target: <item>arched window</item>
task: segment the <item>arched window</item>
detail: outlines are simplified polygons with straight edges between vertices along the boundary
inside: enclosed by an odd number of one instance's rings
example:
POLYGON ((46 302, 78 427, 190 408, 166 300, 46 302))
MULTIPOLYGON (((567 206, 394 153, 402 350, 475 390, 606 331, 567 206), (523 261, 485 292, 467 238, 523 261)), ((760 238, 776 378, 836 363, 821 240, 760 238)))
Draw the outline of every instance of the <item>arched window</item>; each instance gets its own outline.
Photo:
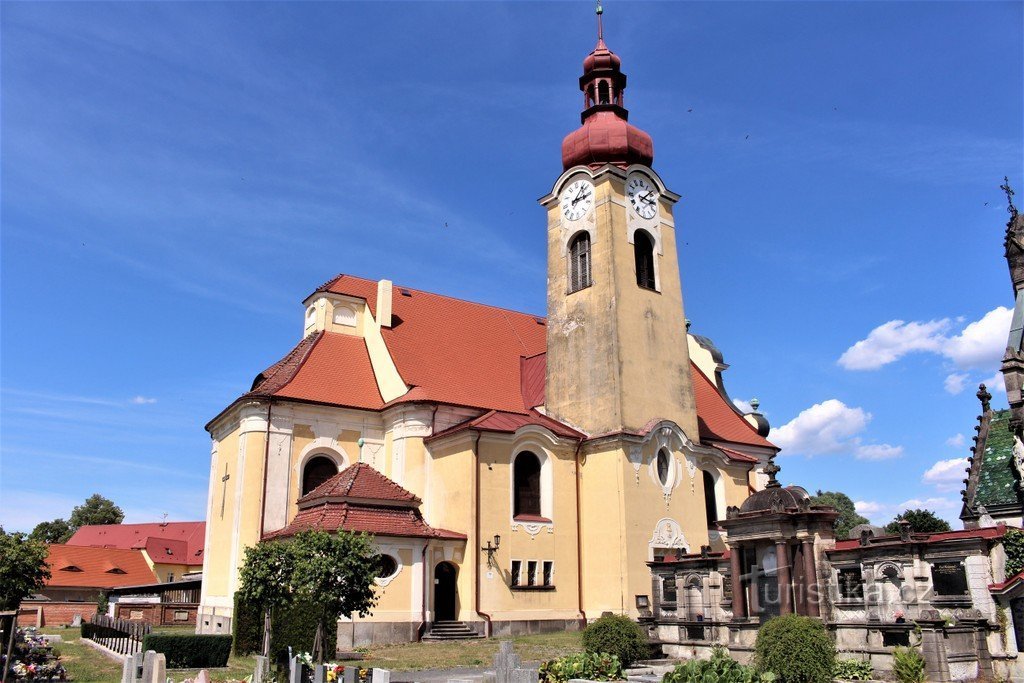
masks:
POLYGON ((531 452, 525 451, 517 456, 514 463, 513 517, 524 515, 541 516, 541 464, 539 458, 531 452))
POLYGON ((602 104, 610 104, 609 86, 608 82, 603 80, 598 83, 599 103, 602 104))
POLYGON ((569 252, 569 293, 578 291, 591 285, 591 245, 589 233, 583 231, 571 241, 569 252))
POLYGON ((669 484, 671 461, 670 455, 667 449, 663 448, 658 451, 657 458, 657 468, 658 478, 662 485, 665 486, 669 484))
POLYGON ((704 471, 703 474, 704 494, 707 524, 709 528, 714 526, 718 520, 718 510, 715 489, 715 480, 711 473, 704 471))
POLYGON ((302 486, 302 495, 306 495, 338 473, 338 468, 334 461, 325 456, 317 456, 310 459, 305 465, 303 469, 302 486))
POLYGON ((635 264, 637 283, 640 287, 652 290, 656 290, 654 266, 654 243, 648 233, 642 230, 637 230, 634 234, 634 246, 635 264))

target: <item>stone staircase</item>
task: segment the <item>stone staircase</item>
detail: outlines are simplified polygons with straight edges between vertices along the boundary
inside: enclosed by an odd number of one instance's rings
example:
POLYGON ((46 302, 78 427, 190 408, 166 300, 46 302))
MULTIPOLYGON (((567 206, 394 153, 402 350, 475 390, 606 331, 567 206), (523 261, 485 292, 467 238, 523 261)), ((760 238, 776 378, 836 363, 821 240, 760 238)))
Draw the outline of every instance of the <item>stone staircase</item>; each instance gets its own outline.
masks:
POLYGON ((478 639, 483 637, 464 622, 458 621, 437 621, 432 623, 429 630, 422 638, 423 641, 438 641, 478 639))

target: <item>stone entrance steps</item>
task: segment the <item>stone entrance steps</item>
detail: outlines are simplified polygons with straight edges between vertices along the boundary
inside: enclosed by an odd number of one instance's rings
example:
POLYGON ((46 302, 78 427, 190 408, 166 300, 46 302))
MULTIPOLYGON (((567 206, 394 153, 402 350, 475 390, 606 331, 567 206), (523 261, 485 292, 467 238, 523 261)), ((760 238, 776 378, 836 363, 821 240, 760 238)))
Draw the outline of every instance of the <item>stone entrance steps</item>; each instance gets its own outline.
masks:
POLYGON ((438 641, 479 639, 483 637, 464 622, 458 621, 437 621, 433 622, 427 634, 423 636, 422 641, 438 641))

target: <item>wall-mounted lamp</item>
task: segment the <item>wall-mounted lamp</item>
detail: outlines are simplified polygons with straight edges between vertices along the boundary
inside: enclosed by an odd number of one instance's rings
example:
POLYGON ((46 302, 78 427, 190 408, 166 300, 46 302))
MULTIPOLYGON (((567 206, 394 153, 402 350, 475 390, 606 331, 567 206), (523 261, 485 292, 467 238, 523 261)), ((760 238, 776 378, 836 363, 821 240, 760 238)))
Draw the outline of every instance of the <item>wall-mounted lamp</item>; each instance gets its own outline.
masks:
POLYGON ((493 547, 490 540, 488 540, 487 545, 481 548, 482 551, 487 553, 487 562, 488 566, 496 568, 497 567, 493 560, 494 555, 498 550, 500 543, 500 535, 495 535, 493 538, 493 547))

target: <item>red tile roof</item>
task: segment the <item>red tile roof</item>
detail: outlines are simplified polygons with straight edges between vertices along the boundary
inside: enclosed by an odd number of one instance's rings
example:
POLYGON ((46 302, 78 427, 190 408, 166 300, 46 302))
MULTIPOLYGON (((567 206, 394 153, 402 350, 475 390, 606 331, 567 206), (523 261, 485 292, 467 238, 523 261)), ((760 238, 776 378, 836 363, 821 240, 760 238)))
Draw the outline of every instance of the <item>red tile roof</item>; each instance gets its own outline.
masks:
MULTIPOLYGON (((989 540, 1003 538, 1008 527, 1003 523, 996 526, 977 529, 955 530, 947 532, 923 533, 915 533, 911 534, 911 543, 935 543, 952 540, 967 539, 985 539, 989 540)), ((860 539, 845 539, 836 541, 835 550, 851 550, 860 547, 860 539)), ((890 543, 895 544, 902 543, 899 535, 891 535, 871 538, 871 545, 890 543)))
POLYGON ((1004 593, 1014 588, 1022 582, 1024 582, 1024 570, 1008 578, 1003 582, 991 584, 989 586, 990 591, 996 593, 1004 593))
MULTIPOLYGON (((399 372, 406 384, 423 388, 430 401, 511 412, 525 412, 520 379, 520 359, 544 352, 546 347, 546 330, 544 318, 395 285, 393 289, 392 328, 382 328, 383 337, 399 372)), ((341 275, 322 290, 366 299, 372 310, 376 302, 377 282, 341 275)))
POLYGON ((299 499, 299 503, 327 498, 357 499, 385 504, 405 506, 417 506, 422 502, 419 498, 382 474, 366 463, 357 463, 336 474, 315 489, 299 499))
MULTIPOLYGON (((412 289, 393 286, 393 325, 381 331, 396 368, 411 391, 385 405, 417 401, 444 403, 494 411, 486 423, 496 431, 507 431, 514 421, 509 415, 527 416, 530 424, 536 424, 540 414, 531 409, 544 403, 546 330, 544 318, 412 289)), ((372 410, 384 408, 363 339, 349 335, 323 332, 308 336, 284 358, 259 375, 249 396, 270 396, 372 410)), ((751 426, 694 364, 692 370, 701 442, 730 443, 776 448, 751 426)), ((376 310, 377 282, 341 274, 316 290, 364 299, 372 312, 376 310)), ((561 435, 576 438, 578 433, 546 417, 546 426, 561 435)))
POLYGON ((296 516, 285 528, 264 535, 265 539, 291 536, 302 531, 314 529, 333 532, 340 529, 352 532, 362 532, 385 536, 450 539, 466 539, 465 535, 441 529, 435 529, 426 524, 419 510, 420 499, 367 464, 357 463, 334 476, 298 501, 300 509, 296 516))
POLYGON ((532 425, 542 427, 561 437, 572 439, 583 439, 585 435, 560 422, 533 410, 526 414, 512 413, 492 410, 478 417, 453 426, 425 439, 427 443, 466 430, 476 430, 503 433, 514 433, 524 426, 532 425))
POLYGON ((311 402, 374 410, 383 408, 384 402, 380 394, 364 339, 342 333, 320 332, 307 336, 283 359, 259 375, 247 397, 274 396, 311 402))
POLYGON ((300 532, 314 529, 331 532, 342 530, 353 532, 364 532, 377 536, 452 539, 466 540, 466 535, 441 529, 435 529, 426 524, 418 510, 411 508, 396 508, 361 505, 345 502, 336 503, 326 502, 300 510, 291 523, 284 528, 264 535, 264 540, 292 536, 300 532))
POLYGON ((74 587, 109 588, 156 582, 156 577, 140 550, 131 550, 86 546, 51 544, 47 560, 50 566, 51 577, 45 584, 52 587, 74 587))
POLYGON ((760 459, 720 445, 716 447, 724 453, 730 460, 738 462, 754 463, 758 463, 760 459))
POLYGON ((174 564, 202 565, 205 536, 205 522, 176 522, 106 525, 89 525, 80 527, 68 541, 67 546, 88 546, 105 548, 134 549, 145 549, 153 561, 174 564), (172 550, 169 555, 167 549, 172 550))
POLYGON ((758 434, 755 428, 736 412, 711 381, 699 370, 695 364, 691 363, 691 375, 698 412, 698 425, 701 443, 719 441, 744 444, 775 449, 773 444, 758 434))

